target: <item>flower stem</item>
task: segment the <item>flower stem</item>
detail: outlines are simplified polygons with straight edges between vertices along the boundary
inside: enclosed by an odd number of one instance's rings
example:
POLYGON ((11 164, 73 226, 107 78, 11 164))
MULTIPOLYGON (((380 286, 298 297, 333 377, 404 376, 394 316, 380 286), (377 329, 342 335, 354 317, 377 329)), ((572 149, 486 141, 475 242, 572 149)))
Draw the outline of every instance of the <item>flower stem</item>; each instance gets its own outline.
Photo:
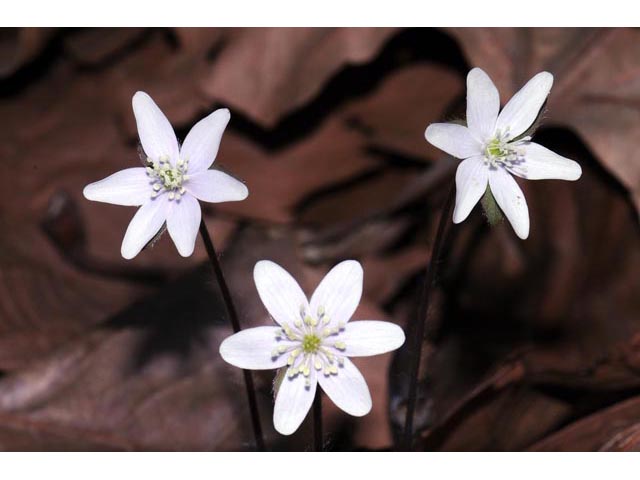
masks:
POLYGON ((419 367, 421 363, 423 340, 428 319, 431 293, 436 281, 436 275, 448 231, 452 207, 454 202, 455 194, 455 182, 450 188, 441 214, 429 263, 427 264, 425 277, 417 316, 414 323, 411 327, 410 360, 410 380, 402 445, 404 450, 411 450, 413 445, 413 424, 417 398, 419 367))
MULTIPOLYGON (((238 333, 241 329, 236 309, 231 296, 229 288, 225 280, 215 249, 204 220, 202 220, 200 226, 200 234, 210 261, 226 307, 234 333, 238 333)), ((243 369, 244 380, 249 406, 256 447, 257 451, 264 451, 265 447, 260 420, 259 412, 253 379, 251 372, 243 369)))
POLYGON ((322 420, 322 394, 321 390, 318 385, 315 395, 313 406, 313 415, 314 425, 313 429, 314 433, 314 451, 320 452, 323 451, 323 443, 322 420))

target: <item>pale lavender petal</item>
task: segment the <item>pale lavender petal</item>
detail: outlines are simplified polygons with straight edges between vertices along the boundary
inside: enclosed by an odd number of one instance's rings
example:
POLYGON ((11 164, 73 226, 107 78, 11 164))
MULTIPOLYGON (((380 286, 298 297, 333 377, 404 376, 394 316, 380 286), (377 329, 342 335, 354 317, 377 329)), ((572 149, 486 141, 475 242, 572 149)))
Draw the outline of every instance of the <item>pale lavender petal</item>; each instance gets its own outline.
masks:
POLYGON ((215 203, 231 201, 240 201, 246 199, 248 195, 248 189, 244 184, 226 173, 216 170, 208 170, 190 176, 184 184, 185 189, 200 200, 215 203))
POLYGON ((500 102, 498 90, 488 75, 481 68, 474 68, 467 74, 467 123, 468 127, 478 140, 484 142, 490 139, 494 135, 496 121, 499 112, 500 102))
POLYGON ((450 123, 435 123, 428 126, 425 132, 425 137, 429 143, 449 154, 457 158, 464 159, 476 155, 482 154, 482 145, 471 133, 467 127, 461 125, 450 123))
POLYGON ((405 335, 402 329, 394 323, 382 321, 360 320, 362 321, 353 321, 346 324, 345 329, 339 336, 339 340, 345 343, 346 349, 342 352, 347 356, 356 357, 377 355, 395 350, 402 346, 405 340, 405 335))
POLYGON ((167 200, 166 195, 162 195, 152 200, 151 200, 140 207, 129 224, 122 243, 121 252, 122 256, 126 259, 130 259, 136 256, 142 249, 159 231, 166 220, 167 208, 167 200))
POLYGON ((338 367, 338 375, 331 374, 327 375, 318 371, 318 381, 321 387, 334 404, 347 413, 354 416, 363 416, 370 412, 372 405, 372 400, 368 387, 364 378, 361 373, 353 363, 348 358, 344 358, 344 364, 338 367))
POLYGON ((219 350, 221 357, 227 362, 239 368, 255 370, 273 369, 282 367, 286 365, 288 357, 286 354, 273 357, 272 353, 282 342, 277 342, 276 337, 277 333, 281 331, 281 327, 271 326, 263 326, 259 327, 246 329, 228 337, 221 343, 219 350))
POLYGON ((174 165, 179 157, 179 150, 178 143, 173 128, 163 113, 149 95, 144 92, 138 91, 133 97, 132 104, 140 141, 147 156, 154 160, 158 160, 162 157, 167 157, 174 165))
POLYGON ((491 191, 498 205, 504 213, 518 236, 522 239, 528 238, 530 224, 527 204, 523 193, 516 181, 504 168, 497 168, 490 171, 489 180, 491 191))
POLYGON ((500 113, 496 123, 496 130, 500 130, 503 134, 508 132, 508 138, 512 139, 524 133, 534 122, 551 89, 553 82, 553 75, 548 72, 540 72, 527 82, 527 84, 513 96, 500 113))
POLYGON ((285 324, 292 325, 296 320, 301 319, 301 310, 308 310, 308 302, 306 296, 297 282, 287 271, 275 263, 267 260, 263 260, 256 263, 254 270, 254 280, 260 297, 267 310, 273 319, 281 325, 285 324))
POLYGON ((139 206, 149 201, 153 192, 150 179, 147 174, 145 168, 140 167, 136 168, 131 168, 119 171, 99 181, 90 184, 85 187, 82 194, 89 200, 103 202, 117 205, 130 206, 139 206))
POLYGON ((453 214, 453 222, 457 224, 465 220, 486 191, 489 173, 489 168, 484 162, 482 156, 475 156, 462 161, 459 165, 456 172, 456 199, 455 208, 453 214))
POLYGON ((348 322, 357 308, 361 298, 363 286, 363 269, 359 262, 351 259, 340 263, 332 268, 323 279, 314 292, 310 302, 311 316, 317 318, 320 312, 324 311, 325 315, 329 315, 330 325, 335 325, 348 322))
POLYGON ((524 160, 509 168, 510 172, 520 177, 531 180, 552 179, 556 179, 574 181, 580 178, 582 171, 580 166, 577 162, 561 156, 550 150, 536 143, 530 142, 522 147, 524 151, 524 160))
POLYGON ((277 431, 283 435, 289 435, 295 432, 304 420, 313 402, 315 396, 317 385, 317 377, 315 369, 311 368, 309 378, 309 386, 306 385, 306 378, 301 373, 292 378, 284 376, 277 393, 275 403, 273 416, 274 426, 277 431))
POLYGON ((180 152, 181 159, 189 162, 188 174, 193 174, 207 170, 211 166, 215 159, 220 145, 222 135, 230 119, 230 114, 228 109, 218 109, 194 125, 183 142, 180 152))
POLYGON ((167 229, 177 249, 181 256, 186 257, 190 256, 194 252, 195 243, 201 220, 201 209, 197 199, 187 193, 178 200, 176 199, 168 201, 167 229))

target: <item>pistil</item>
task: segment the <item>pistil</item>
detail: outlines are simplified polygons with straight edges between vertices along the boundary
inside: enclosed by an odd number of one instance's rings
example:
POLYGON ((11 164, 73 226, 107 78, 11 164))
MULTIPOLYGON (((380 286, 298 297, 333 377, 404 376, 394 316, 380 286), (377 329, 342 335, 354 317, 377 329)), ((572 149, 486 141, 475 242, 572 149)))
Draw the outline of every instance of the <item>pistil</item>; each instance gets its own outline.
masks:
POLYGON ((182 186, 184 181, 187 180, 188 160, 178 159, 176 166, 172 165, 168 157, 164 156, 155 161, 148 157, 146 170, 148 175, 154 180, 152 198, 158 197, 163 191, 167 191, 169 200, 179 200, 185 192, 185 188, 182 186))

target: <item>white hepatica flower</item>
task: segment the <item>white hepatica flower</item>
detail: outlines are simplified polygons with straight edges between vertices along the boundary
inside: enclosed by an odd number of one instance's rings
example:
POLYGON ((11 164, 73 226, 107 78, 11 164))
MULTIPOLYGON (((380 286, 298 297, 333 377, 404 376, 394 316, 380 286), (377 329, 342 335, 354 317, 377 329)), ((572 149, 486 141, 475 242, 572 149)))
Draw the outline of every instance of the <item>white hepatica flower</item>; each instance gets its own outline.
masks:
POLYGON ((225 339, 220 346, 220 354, 225 361, 240 368, 258 370, 286 367, 283 378, 277 391, 274 410, 274 425, 277 431, 285 435, 292 434, 301 424, 312 404, 318 383, 333 402, 346 413, 356 416, 363 416, 371 410, 372 402, 367 385, 361 373, 348 357, 371 356, 395 350, 404 343, 405 337, 402 329, 393 323, 380 321, 349 321, 358 306, 362 294, 363 270, 357 261, 349 260, 338 264, 324 277, 309 301, 295 279, 281 267, 270 261, 260 261, 255 265, 254 278, 259 295, 269 313, 279 326, 265 326, 243 330, 225 339))
POLYGON ((192 255, 201 219, 199 200, 213 203, 244 200, 249 194, 244 184, 223 172, 209 169, 216 157, 223 132, 230 117, 228 109, 219 109, 198 122, 190 131, 180 147, 171 124, 149 95, 138 91, 133 97, 132 104, 142 147, 147 157, 146 166, 122 170, 100 181, 87 185, 82 192, 87 199, 119 205, 140 207, 128 226, 121 248, 122 257, 129 259, 135 257, 142 249, 160 230, 165 222, 169 233, 181 255, 186 257, 192 255))
POLYGON ((525 86, 513 96, 499 113, 500 102, 498 90, 485 72, 479 68, 473 68, 467 76, 467 126, 447 123, 430 124, 424 136, 433 145, 453 156, 464 160, 458 167, 456 174, 456 202, 453 218, 454 223, 459 223, 466 219, 473 208, 484 194, 488 184, 495 199, 519 237, 525 240, 529 234, 529 214, 525 198, 518 184, 510 174, 529 180, 549 179, 576 180, 581 176, 581 166, 574 161, 563 157, 538 144, 531 142, 529 137, 521 137, 534 123, 550 91, 554 77, 548 72, 539 73, 529 80, 525 86))

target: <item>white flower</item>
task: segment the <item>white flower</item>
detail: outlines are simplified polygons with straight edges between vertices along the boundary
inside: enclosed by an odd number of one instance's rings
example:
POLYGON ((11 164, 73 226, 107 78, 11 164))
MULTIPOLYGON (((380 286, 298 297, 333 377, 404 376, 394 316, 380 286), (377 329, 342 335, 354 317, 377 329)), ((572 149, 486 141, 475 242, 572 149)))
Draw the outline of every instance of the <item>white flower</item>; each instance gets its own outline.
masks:
POLYGON ((362 294, 363 270, 357 261, 349 260, 338 264, 324 277, 309 301, 294 278, 281 267, 270 261, 259 261, 254 268, 254 278, 259 295, 269 313, 279 326, 265 326, 243 330, 225 339, 220 346, 220 354, 225 361, 240 368, 258 370, 286 367, 285 374, 277 391, 273 416, 275 429, 283 435, 292 434, 301 424, 312 404, 318 383, 333 402, 346 413, 356 416, 366 415, 371 410, 372 402, 367 385, 361 373, 348 357, 371 356, 395 350, 404 343, 405 337, 402 329, 394 323, 370 320, 349 322, 359 303, 362 294))
POLYGON ((198 122, 190 131, 180 147, 171 124, 149 95, 138 91, 133 97, 132 104, 141 143, 147 158, 145 167, 130 168, 118 172, 102 180, 86 186, 83 192, 86 199, 120 205, 140 207, 128 226, 121 248, 122 257, 129 259, 135 257, 141 250, 160 230, 165 222, 169 233, 181 255, 186 257, 192 255, 201 219, 201 210, 198 200, 215 203, 220 202, 244 200, 249 194, 244 184, 223 172, 209 169, 217 154, 222 135, 230 117, 228 109, 219 109, 198 122))
POLYGON ((510 174, 530 180, 549 179, 576 180, 581 176, 581 168, 579 164, 530 141, 530 137, 521 137, 534 123, 553 83, 553 75, 547 72, 538 73, 513 97, 499 113, 500 100, 498 90, 486 73, 479 68, 473 68, 467 76, 467 126, 448 123, 431 124, 426 130, 425 137, 430 143, 451 155, 464 160, 458 167, 456 174, 456 202, 453 218, 454 224, 464 221, 483 195, 488 184, 495 199, 520 238, 525 239, 529 236, 529 214, 525 198, 516 181, 510 174))

